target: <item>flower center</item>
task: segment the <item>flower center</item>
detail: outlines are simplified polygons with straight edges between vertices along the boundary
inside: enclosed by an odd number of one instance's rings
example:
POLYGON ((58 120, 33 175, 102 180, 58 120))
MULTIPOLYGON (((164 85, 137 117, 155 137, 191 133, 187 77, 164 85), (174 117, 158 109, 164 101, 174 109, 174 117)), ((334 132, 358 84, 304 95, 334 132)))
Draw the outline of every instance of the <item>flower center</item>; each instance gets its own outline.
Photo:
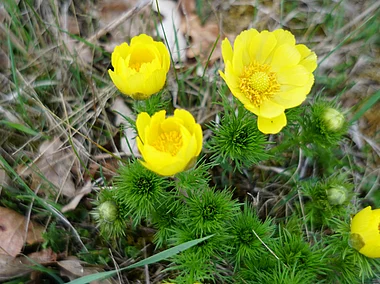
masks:
POLYGON ((168 132, 164 132, 160 134, 158 138, 152 145, 155 148, 159 151, 169 153, 173 156, 174 156, 178 153, 182 146, 183 145, 182 136, 178 131, 170 131, 168 132))
POLYGON ((275 73, 270 71, 270 66, 265 64, 261 64, 254 62, 245 67, 240 78, 240 89, 243 94, 258 108, 265 100, 272 98, 275 93, 279 91, 280 86, 277 82, 275 73))
POLYGON ((152 62, 155 57, 154 54, 151 53, 149 49, 143 48, 139 49, 135 49, 131 54, 130 60, 129 63, 129 67, 136 70, 138 73, 140 69, 142 65, 142 64, 152 62))

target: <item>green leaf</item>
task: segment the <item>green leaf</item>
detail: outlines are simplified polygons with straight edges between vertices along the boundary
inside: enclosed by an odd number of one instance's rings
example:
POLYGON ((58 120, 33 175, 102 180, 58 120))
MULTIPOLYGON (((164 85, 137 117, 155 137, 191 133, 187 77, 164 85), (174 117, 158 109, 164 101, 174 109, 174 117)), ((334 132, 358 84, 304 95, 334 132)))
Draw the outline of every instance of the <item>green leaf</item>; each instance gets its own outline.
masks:
POLYGON ((184 243, 169 249, 147 258, 129 266, 119 270, 115 270, 88 275, 77 279, 67 283, 70 284, 83 284, 102 279, 108 278, 114 275, 119 271, 121 271, 138 267, 150 264, 155 263, 173 256, 189 248, 194 246, 203 241, 208 239, 214 235, 211 235, 206 237, 190 241, 184 243))
POLYGON ((359 119, 360 117, 364 115, 364 113, 370 109, 373 106, 380 100, 380 91, 378 91, 370 97, 361 107, 355 114, 351 120, 350 122, 352 123, 359 119))
POLYGON ((11 122, 3 120, 0 120, 0 124, 3 124, 11 128, 13 128, 22 132, 32 135, 37 136, 39 133, 32 129, 21 124, 11 122))

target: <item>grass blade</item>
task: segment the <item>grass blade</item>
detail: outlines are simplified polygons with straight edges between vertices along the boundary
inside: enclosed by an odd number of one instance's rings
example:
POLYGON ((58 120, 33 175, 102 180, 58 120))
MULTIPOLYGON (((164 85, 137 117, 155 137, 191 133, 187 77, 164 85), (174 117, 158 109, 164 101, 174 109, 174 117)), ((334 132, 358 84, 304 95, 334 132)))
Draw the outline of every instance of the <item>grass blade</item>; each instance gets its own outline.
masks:
MULTIPOLYGON (((138 267, 158 262, 162 260, 166 259, 179 253, 213 236, 211 235, 206 237, 190 241, 184 243, 169 249, 147 258, 129 266, 119 270, 121 271, 138 267)), ((72 284, 83 284, 102 279, 108 278, 114 275, 119 271, 113 270, 111 271, 103 272, 89 275, 76 279, 67 283, 72 284)))

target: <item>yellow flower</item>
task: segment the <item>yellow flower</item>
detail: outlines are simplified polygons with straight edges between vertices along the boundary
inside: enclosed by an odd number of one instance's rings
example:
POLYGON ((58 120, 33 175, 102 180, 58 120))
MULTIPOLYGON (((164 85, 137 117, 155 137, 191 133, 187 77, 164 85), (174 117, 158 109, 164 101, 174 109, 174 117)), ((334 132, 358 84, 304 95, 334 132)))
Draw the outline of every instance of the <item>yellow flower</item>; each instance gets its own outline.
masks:
POLYGON ((152 171, 163 176, 170 176, 187 169, 193 165, 202 148, 203 136, 201 126, 195 122, 194 118, 188 111, 184 110, 176 109, 173 116, 166 118, 166 111, 163 110, 156 113, 151 117, 145 112, 140 113, 137 118, 136 123, 138 134, 137 143, 139 151, 144 159, 141 163, 147 168, 152 171))
POLYGON ((258 129, 265 134, 278 133, 286 124, 285 109, 292 108, 300 105, 306 98, 314 82, 314 77, 312 73, 317 67, 317 58, 315 53, 311 51, 303 44, 296 45, 295 38, 290 32, 280 29, 273 32, 264 31, 260 33, 254 29, 250 29, 237 36, 235 40, 233 50, 228 38, 222 42, 222 53, 225 65, 225 72, 219 72, 234 96, 240 100, 248 110, 258 116, 258 129))
POLYGON ((371 258, 380 258, 380 209, 371 210, 371 206, 368 206, 355 215, 352 220, 351 224, 350 245, 364 255, 371 258))
POLYGON ((168 50, 162 42, 156 42, 149 36, 142 34, 132 38, 130 46, 126 43, 116 46, 112 54, 111 59, 114 70, 108 70, 110 77, 118 89, 123 93, 130 96, 135 99, 146 99, 163 88, 166 80, 166 76, 170 66, 170 56, 168 50))

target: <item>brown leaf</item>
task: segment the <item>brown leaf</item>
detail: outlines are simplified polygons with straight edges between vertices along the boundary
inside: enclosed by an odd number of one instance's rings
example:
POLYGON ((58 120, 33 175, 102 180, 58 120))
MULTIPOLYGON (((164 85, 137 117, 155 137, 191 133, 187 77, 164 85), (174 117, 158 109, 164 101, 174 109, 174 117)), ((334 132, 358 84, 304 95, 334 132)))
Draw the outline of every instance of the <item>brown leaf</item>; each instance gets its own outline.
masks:
POLYGON ((176 62, 186 62, 186 50, 187 46, 186 39, 181 29, 181 24, 182 16, 179 7, 177 3, 171 0, 161 0, 159 1, 153 1, 152 6, 153 10, 161 13, 162 17, 162 21, 157 30, 161 38, 165 38, 165 43, 170 51, 173 59, 176 62))
POLYGON ((135 116, 132 111, 125 103, 123 99, 119 97, 116 97, 113 104, 112 103, 111 109, 116 113, 115 125, 118 126, 122 123, 127 126, 124 128, 124 132, 121 138, 121 150, 128 155, 132 155, 139 157, 140 155, 137 146, 136 138, 136 134, 134 130, 130 127, 128 122, 126 121, 124 117, 135 119, 135 116), (125 141, 128 140, 128 144, 127 141, 125 141))
POLYGON ((27 222, 26 218, 20 214, 8 208, 0 207, 0 255, 3 254, 12 256, 16 256, 20 253, 25 242, 31 244, 43 241, 42 234, 45 229, 41 226, 31 221, 27 222), (27 231, 26 228, 27 224, 28 226, 27 231))
MULTIPOLYGON (((87 275, 98 273, 102 271, 104 271, 103 270, 95 268, 96 267, 88 267, 81 265, 85 263, 76 258, 71 258, 73 259, 69 259, 57 262, 58 266, 61 268, 60 272, 61 276, 65 276, 69 278, 71 281, 77 278, 87 275)), ((103 280, 90 282, 92 284, 97 284, 95 283, 104 284, 116 283, 111 279, 105 279, 107 280, 103 280)))
MULTIPOLYGON (((181 27, 181 31, 185 34, 191 39, 190 46, 187 50, 186 55, 188 58, 192 58, 199 57, 204 62, 207 60, 218 37, 219 33, 219 27, 217 23, 208 21, 203 26, 199 18, 194 11, 186 11, 185 15, 182 19, 181 27)), ((221 56, 221 45, 217 44, 210 58, 211 63, 220 58, 221 56)))
MULTIPOLYGON (((142 33, 149 33, 150 30, 153 30, 146 21, 151 18, 149 9, 144 9, 138 13, 134 15, 128 20, 123 22, 115 29, 108 33, 109 37, 107 37, 107 43, 103 45, 105 50, 112 52, 116 46, 126 41, 128 37, 132 37, 138 35, 142 33)), ((97 8, 98 13, 97 17, 99 21, 99 29, 104 28, 108 26, 117 19, 123 16, 127 12, 134 8, 141 1, 133 0, 99 0, 98 10, 97 8)))
POLYGON ((81 200, 84 196, 84 195, 89 194, 92 190, 92 186, 91 181, 87 181, 87 183, 83 186, 81 190, 78 191, 76 196, 66 205, 61 209, 61 212, 64 213, 75 209, 81 200))
POLYGON ((68 197, 74 197, 76 194, 76 189, 73 180, 72 180, 70 171, 74 164, 78 162, 78 160, 71 148, 62 148, 63 144, 58 137, 50 141, 46 141, 40 145, 38 159, 26 168, 22 167, 17 170, 19 174, 24 177, 32 174, 32 183, 31 188, 34 189, 38 188, 45 193, 47 193, 51 187, 56 195, 59 192, 68 197))
POLYGON ((0 254, 0 281, 5 281, 13 278, 22 276, 29 273, 33 270, 32 266, 36 265, 36 263, 43 264, 48 264, 56 261, 57 256, 49 247, 48 249, 37 252, 30 254, 26 257, 27 256, 20 256, 16 258, 8 255, 4 255, 0 254))

